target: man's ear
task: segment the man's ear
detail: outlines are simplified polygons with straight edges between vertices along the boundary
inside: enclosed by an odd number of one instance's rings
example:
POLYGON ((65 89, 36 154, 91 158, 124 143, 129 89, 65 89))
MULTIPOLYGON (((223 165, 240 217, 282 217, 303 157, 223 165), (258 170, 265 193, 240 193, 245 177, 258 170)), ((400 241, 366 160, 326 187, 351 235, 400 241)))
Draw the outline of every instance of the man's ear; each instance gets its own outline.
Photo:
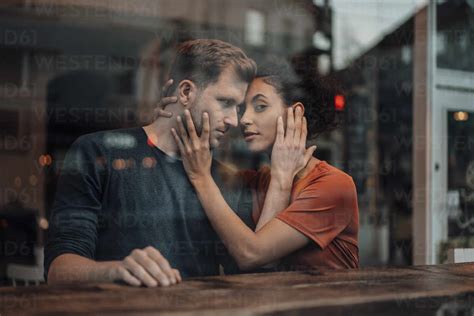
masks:
POLYGON ((300 102, 296 102, 296 103, 292 105, 292 108, 294 112, 298 106, 299 107, 300 107, 303 112, 303 116, 305 112, 305 108, 304 105, 300 102))
POLYGON ((189 80, 182 80, 178 85, 178 99, 181 104, 185 107, 187 108, 193 105, 195 101, 197 96, 198 88, 193 81, 189 80))

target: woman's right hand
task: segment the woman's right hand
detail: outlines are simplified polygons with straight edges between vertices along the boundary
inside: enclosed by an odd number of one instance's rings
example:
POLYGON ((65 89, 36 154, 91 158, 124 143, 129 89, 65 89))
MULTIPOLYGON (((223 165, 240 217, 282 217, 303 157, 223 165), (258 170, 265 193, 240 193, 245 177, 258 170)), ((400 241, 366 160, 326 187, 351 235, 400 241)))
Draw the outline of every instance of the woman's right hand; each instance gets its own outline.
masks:
POLYGON ((277 134, 275 142, 273 146, 271 158, 271 177, 291 187, 295 175, 306 166, 316 149, 316 145, 306 148, 307 126, 307 122, 300 105, 295 108, 288 107, 287 118, 286 133, 285 131, 282 117, 280 116, 277 123, 277 134))
POLYGON ((155 108, 154 111, 153 119, 156 120, 159 116, 170 118, 174 115, 172 113, 164 110, 165 107, 169 104, 176 103, 178 99, 176 96, 164 97, 163 96, 167 95, 168 90, 173 83, 173 79, 169 79, 165 84, 162 89, 161 95, 160 99, 155 108))

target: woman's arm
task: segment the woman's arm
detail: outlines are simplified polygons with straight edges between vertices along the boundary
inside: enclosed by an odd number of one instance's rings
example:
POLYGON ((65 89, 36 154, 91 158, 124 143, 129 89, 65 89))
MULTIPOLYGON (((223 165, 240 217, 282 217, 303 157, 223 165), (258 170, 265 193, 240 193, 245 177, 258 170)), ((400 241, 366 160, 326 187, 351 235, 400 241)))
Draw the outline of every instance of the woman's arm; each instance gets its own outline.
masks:
MULTIPOLYGON (((272 170, 272 176, 275 175, 273 182, 283 184, 280 188, 287 191, 285 196, 278 196, 280 192, 277 186, 272 186, 267 194, 267 200, 273 203, 264 206, 265 213, 268 217, 264 218, 266 224, 264 230, 262 223, 257 234, 246 226, 227 204, 212 177, 210 171, 212 160, 209 149, 209 119, 207 113, 203 113, 203 131, 201 137, 197 136, 189 111, 185 111, 185 117, 189 133, 189 137, 180 117, 177 118, 179 133, 173 129, 172 133, 179 148, 188 177, 195 188, 201 203, 211 223, 227 248, 238 264, 241 269, 246 270, 261 266, 282 257, 303 246, 308 242, 308 238, 288 225, 276 219, 271 220, 276 213, 284 209, 288 203, 291 186, 280 180, 290 178, 291 182, 297 171, 289 176, 285 171, 279 174, 272 170), (272 217, 268 215, 273 212, 272 217)), ((285 145, 282 119, 278 120, 278 130, 281 146, 277 146, 278 150, 283 151, 285 145)), ((287 132, 287 136, 293 141, 295 135, 287 132)), ((290 124, 291 133, 294 133, 295 126, 290 124)), ((308 161, 314 151, 314 147, 309 153, 308 161)), ((290 155, 286 156, 294 162, 295 158, 290 155)), ((274 170, 289 170, 289 167, 274 170)))
POLYGON ((271 157, 271 178, 261 214, 256 227, 256 231, 260 230, 261 228, 289 205, 292 187, 295 175, 307 165, 311 158, 317 146, 312 146, 306 150, 307 122, 303 114, 301 107, 297 106, 294 111, 290 106, 287 111, 287 119, 286 134, 283 124, 282 117, 278 118, 277 125, 277 134, 271 157))
POLYGON ((212 177, 203 177, 193 183, 195 186, 200 200, 212 225, 222 240, 229 252, 236 261, 240 269, 245 270, 250 270, 264 265, 282 257, 304 246, 309 240, 305 235, 283 222, 274 218, 268 221, 266 225, 256 232, 253 231, 243 223, 227 204, 212 177))

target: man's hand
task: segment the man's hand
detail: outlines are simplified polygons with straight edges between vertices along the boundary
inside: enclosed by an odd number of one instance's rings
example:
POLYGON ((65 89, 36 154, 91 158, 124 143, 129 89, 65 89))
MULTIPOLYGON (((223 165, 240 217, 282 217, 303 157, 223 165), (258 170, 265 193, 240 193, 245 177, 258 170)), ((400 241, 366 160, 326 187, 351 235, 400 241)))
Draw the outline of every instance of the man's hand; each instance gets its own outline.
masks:
POLYGON ((121 280, 133 286, 141 286, 142 284, 148 287, 167 286, 178 283, 182 281, 179 271, 171 268, 170 264, 156 248, 149 246, 143 249, 135 249, 126 257, 116 265, 113 272, 115 280, 121 280))

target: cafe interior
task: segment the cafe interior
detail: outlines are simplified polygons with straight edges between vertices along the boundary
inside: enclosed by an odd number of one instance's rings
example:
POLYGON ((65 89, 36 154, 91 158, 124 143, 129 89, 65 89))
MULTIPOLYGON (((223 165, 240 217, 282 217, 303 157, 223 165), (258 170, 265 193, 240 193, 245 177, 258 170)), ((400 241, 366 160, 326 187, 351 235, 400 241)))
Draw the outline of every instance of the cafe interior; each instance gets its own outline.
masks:
MULTIPOLYGON (((191 314, 380 315, 474 315, 474 1, 467 0, 110 0, 7 0, 0 3, 0 315, 101 314, 191 314), (358 244, 360 268, 345 270, 284 271, 188 278, 176 286, 151 288, 129 286, 117 283, 48 284, 44 277, 44 252, 59 177, 66 154, 77 137, 94 132, 147 125, 151 122, 178 44, 188 40, 201 38, 219 39, 239 47, 258 64, 270 56, 306 63, 306 74, 335 82, 343 88, 330 97, 343 122, 338 128, 308 140, 317 147, 314 155, 350 175, 356 185, 359 214, 358 244)), ((255 169, 268 162, 268 158, 250 153, 236 127, 230 131, 214 154, 217 159, 237 169, 255 169)))

